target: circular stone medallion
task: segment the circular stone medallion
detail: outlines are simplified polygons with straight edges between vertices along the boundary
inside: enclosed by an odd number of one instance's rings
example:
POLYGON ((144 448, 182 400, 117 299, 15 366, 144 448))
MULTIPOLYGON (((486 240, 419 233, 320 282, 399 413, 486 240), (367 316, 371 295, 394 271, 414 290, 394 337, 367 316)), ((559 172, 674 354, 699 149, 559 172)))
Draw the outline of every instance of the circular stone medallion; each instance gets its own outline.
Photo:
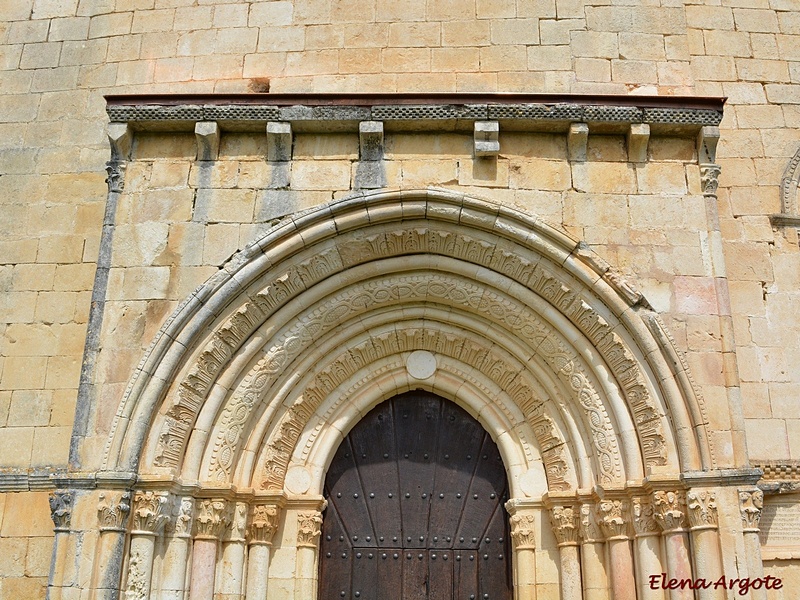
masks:
POLYGON ((422 350, 418 350, 411 353, 408 358, 406 364, 408 373, 415 379, 422 380, 429 378, 435 373, 437 367, 435 356, 430 352, 422 350))

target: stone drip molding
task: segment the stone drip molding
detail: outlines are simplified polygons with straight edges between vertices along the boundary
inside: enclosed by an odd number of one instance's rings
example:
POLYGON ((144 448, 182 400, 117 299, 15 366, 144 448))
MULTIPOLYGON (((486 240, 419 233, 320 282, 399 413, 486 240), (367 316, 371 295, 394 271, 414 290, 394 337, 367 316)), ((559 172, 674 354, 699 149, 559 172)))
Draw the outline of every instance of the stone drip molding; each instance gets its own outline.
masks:
MULTIPOLYGON (((660 386, 657 382, 674 378, 684 367, 669 359, 677 352, 669 339, 655 338, 642 317, 655 316, 642 297, 581 244, 547 224, 507 208, 448 191, 422 190, 398 192, 362 193, 288 218, 236 256, 176 310, 159 332, 129 384, 108 440, 103 471, 113 473, 150 469, 167 474, 178 470, 194 420, 236 355, 240 356, 246 341, 263 328, 273 332, 266 339, 284 337, 273 353, 251 358, 264 361, 266 383, 304 344, 288 335, 300 309, 328 296, 333 297, 359 273, 380 278, 380 261, 408 262, 409 255, 435 255, 469 270, 468 279, 497 294, 496 285, 516 287, 521 295, 508 309, 534 302, 527 310, 590 340, 625 402, 613 408, 617 419, 633 420, 643 463, 656 467, 664 464, 662 443, 677 444, 675 453, 689 470, 710 469, 706 423, 700 418, 702 399, 681 386, 660 386), (150 415, 161 412, 153 430, 150 415), (283 331, 275 325, 290 323, 283 331)), ((564 358, 555 357, 562 350, 554 345, 550 370, 579 396, 581 387, 572 385, 579 372, 570 372, 568 352, 564 358)), ((463 308, 516 334, 522 322, 504 322, 492 314, 491 303, 463 308)), ((317 337, 322 321, 303 334, 317 337)), ((256 404, 260 392, 254 389, 247 398, 256 404)), ((505 289, 495 302, 511 299, 505 289)), ((543 339, 530 345, 547 349, 543 339)), ((341 321, 334 312, 324 318, 341 321)))
POLYGON ((780 188, 781 194, 781 213, 777 214, 771 215, 771 220, 773 225, 784 226, 800 226, 800 206, 798 206, 798 183, 800 183, 800 147, 790 160, 783 174, 780 188))

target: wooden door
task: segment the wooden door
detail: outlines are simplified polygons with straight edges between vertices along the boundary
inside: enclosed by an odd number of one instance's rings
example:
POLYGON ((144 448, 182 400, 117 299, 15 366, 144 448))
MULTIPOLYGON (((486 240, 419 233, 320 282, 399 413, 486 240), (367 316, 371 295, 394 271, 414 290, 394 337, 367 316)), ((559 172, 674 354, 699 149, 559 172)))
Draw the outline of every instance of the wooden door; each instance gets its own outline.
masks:
POLYGON ((326 476, 325 495, 327 502, 320 548, 320 600, 348 599, 373 600, 511 600, 512 594, 510 545, 507 515, 503 506, 509 494, 504 467, 496 445, 478 422, 457 405, 432 394, 420 391, 405 393, 379 405, 354 427, 337 451, 326 476))

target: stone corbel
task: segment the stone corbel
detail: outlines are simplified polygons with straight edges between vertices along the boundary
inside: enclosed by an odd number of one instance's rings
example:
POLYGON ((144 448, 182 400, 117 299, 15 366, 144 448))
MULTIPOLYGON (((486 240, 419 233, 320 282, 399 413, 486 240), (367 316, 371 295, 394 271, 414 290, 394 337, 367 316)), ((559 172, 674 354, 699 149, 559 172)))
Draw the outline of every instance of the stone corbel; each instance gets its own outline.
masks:
POLYGON ((383 162, 384 156, 384 126, 382 121, 360 121, 359 126, 359 162, 356 168, 354 187, 358 189, 374 189, 385 187, 386 183, 385 167, 383 162))
POLYGON ((195 134, 197 142, 197 161, 213 161, 217 160, 219 154, 220 132, 218 123, 214 121, 203 121, 195 123, 195 134))
POLYGON ((587 152, 589 128, 587 123, 571 123, 567 138, 569 159, 574 162, 582 162, 587 160, 587 152))
POLYGON ((721 171, 719 165, 716 164, 716 153, 717 147, 720 137, 720 131, 718 127, 714 126, 703 126, 698 134, 697 141, 697 145, 698 163, 700 168, 701 184, 704 196, 716 196, 718 185, 719 176, 721 171))
POLYGON ((132 129, 128 123, 124 122, 113 122, 108 125, 107 135, 111 151, 110 161, 115 162, 126 161, 130 159, 133 137, 132 129))
POLYGON ((496 121, 476 121, 474 124, 474 157, 497 157, 500 151, 499 136, 499 123, 496 121))
POLYGON ((642 163, 647 161, 647 154, 650 135, 650 126, 645 123, 632 123, 627 134, 628 156, 630 162, 642 163))
POLYGON ((289 162, 292 158, 292 144, 293 136, 291 124, 287 122, 268 122, 266 127, 267 143, 267 160, 270 162, 289 162))

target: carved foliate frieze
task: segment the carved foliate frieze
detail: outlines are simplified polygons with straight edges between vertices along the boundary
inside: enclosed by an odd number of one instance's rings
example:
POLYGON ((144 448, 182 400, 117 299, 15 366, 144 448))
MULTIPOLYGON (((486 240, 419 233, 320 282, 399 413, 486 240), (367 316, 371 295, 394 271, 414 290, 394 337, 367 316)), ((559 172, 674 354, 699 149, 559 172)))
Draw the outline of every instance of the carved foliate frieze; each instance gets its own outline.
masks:
POLYGON ((278 527, 279 510, 276 505, 266 504, 256 504, 252 508, 249 531, 250 533, 250 542, 271 545, 273 537, 278 527))
POLYGON ((580 513, 578 507, 568 506, 554 506, 550 511, 551 524, 558 544, 559 546, 568 545, 577 545, 579 536, 580 526, 580 513))
POLYGON ((713 491, 705 489, 696 489, 687 492, 687 503, 689 524, 692 529, 705 528, 716 528, 718 524, 718 520, 716 496, 713 491))
POLYGON ((594 504, 585 503, 580 505, 580 537, 583 542, 590 543, 602 542, 604 538, 597 519, 594 504))
POLYGON ((516 513, 510 517, 511 535, 515 550, 532 550, 536 548, 535 529, 535 515, 525 512, 521 513, 516 513))
POLYGON ((685 529, 687 525, 686 508, 686 497, 684 492, 679 490, 673 491, 666 491, 660 490, 653 493, 653 502, 655 518, 660 527, 665 532, 681 531, 685 529))
POLYGON ((157 535, 163 530, 169 518, 169 494, 166 492, 157 492, 149 491, 136 491, 133 498, 132 519, 132 533, 157 535))
POLYGON ((629 503, 625 500, 609 500, 600 500, 597 505, 597 519, 601 530, 607 540, 622 539, 628 539, 629 503))
POLYGON ((753 532, 757 533, 759 530, 759 524, 763 507, 763 492, 759 489, 756 488, 752 489, 739 490, 739 502, 742 525, 745 532, 753 532))
POLYGON ((228 510, 227 502, 220 499, 205 499, 201 500, 197 500, 195 506, 195 517, 194 521, 195 531, 195 537, 202 539, 216 539, 220 538, 223 531, 230 521, 230 516, 228 510))
POLYGON ((72 492, 65 490, 55 490, 49 494, 49 504, 55 532, 69 531, 70 529, 72 504, 73 498, 72 492))
POLYGON ((656 520, 653 505, 649 498, 645 497, 633 497, 631 500, 631 518, 634 530, 637 537, 642 537, 650 535, 658 535, 660 532, 660 528, 656 520))
POLYGON ((127 491, 117 494, 108 492, 104 492, 99 495, 98 511, 99 525, 100 531, 119 531, 124 532, 127 518, 130 512, 131 493, 127 491))
POLYGON ((318 540, 321 534, 321 528, 323 520, 320 511, 298 512, 297 545, 299 547, 317 548, 318 540))

